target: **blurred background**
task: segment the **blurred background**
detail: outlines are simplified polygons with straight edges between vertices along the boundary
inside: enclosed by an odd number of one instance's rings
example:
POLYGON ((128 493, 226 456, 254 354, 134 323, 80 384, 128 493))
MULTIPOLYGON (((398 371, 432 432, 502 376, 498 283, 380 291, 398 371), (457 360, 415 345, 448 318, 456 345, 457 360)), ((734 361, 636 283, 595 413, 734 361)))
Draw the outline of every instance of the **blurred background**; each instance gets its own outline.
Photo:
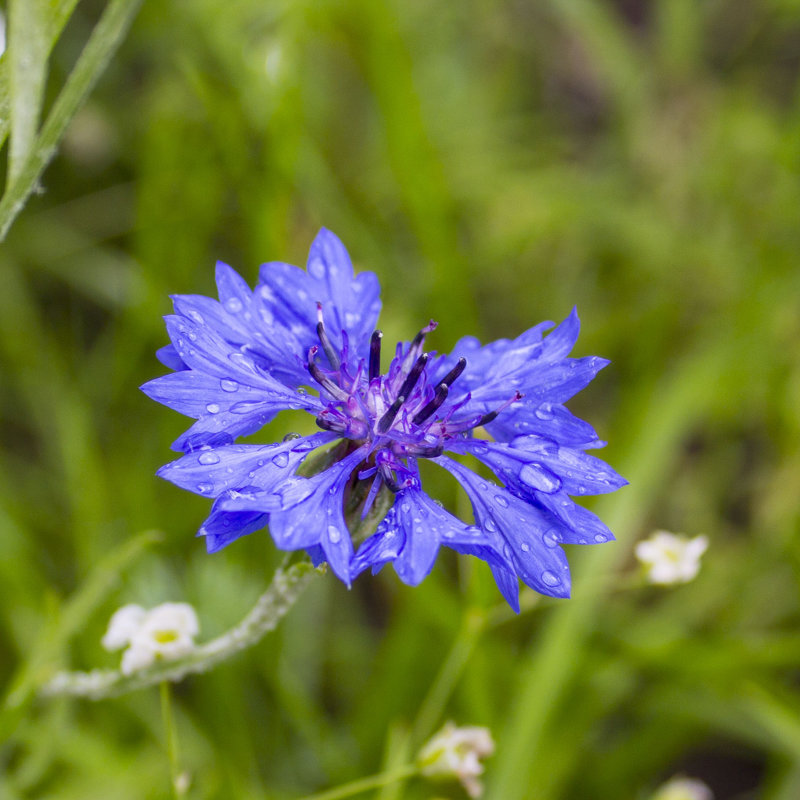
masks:
MULTIPOLYGON (((573 600, 533 602, 520 617, 494 613, 501 600, 484 565, 442 554, 432 575, 415 590, 401 585, 392 571, 359 579, 350 592, 330 575, 316 581, 274 634, 213 671, 175 686, 175 715, 191 798, 294 798, 392 767, 446 720, 491 727, 498 751, 487 764, 488 800, 642 800, 677 772, 703 779, 721 800, 800 799, 800 671, 798 509, 800 482, 800 225, 800 5, 794 0, 470 0, 434 4, 417 0, 161 0, 144 4, 122 46, 70 126, 39 187, 0 249, 0 683, 61 668, 116 667, 119 659, 99 646, 109 617, 123 603, 192 602, 205 640, 236 623, 263 590, 279 558, 267 533, 255 534, 210 557, 194 535, 208 504, 153 476, 188 421, 137 392, 139 384, 166 371, 155 359, 172 293, 214 294, 213 262, 223 259, 253 283, 263 260, 303 264, 315 232, 324 224, 342 237, 358 269, 374 270, 382 282, 386 341, 411 337, 431 316, 440 323, 430 345, 444 352, 462 335, 513 337, 542 319, 562 320, 576 304, 584 324, 575 355, 603 355, 613 362, 569 405, 610 443, 600 454, 631 481, 617 494, 587 502, 617 533, 617 543, 567 553, 574 567, 573 600), (655 528, 707 535, 711 543, 695 582, 667 589, 644 585, 631 552, 655 528), (144 531, 156 530, 159 541, 122 558, 112 555, 144 531)), ((169 798, 171 787, 156 689, 104 701, 42 700, 0 722, 1 798, 169 798)), ((80 2, 51 54, 44 108, 49 109, 104 8, 98 0, 80 2)), ((411 781, 366 795, 384 800, 464 797, 461 788, 411 781)), ((263 431, 263 442, 311 427, 303 416, 288 415, 263 431)), ((434 493, 450 507, 464 507, 451 482, 441 479, 434 493)))

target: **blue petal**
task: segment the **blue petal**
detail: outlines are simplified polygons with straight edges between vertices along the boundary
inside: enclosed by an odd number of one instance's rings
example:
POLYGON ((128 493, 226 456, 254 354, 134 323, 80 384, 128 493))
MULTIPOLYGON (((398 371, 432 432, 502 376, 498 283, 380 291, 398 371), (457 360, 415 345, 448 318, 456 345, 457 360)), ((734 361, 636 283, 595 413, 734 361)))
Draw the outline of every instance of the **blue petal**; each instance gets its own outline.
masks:
POLYGON ((237 539, 266 527, 268 520, 268 515, 251 512, 230 512, 220 509, 216 503, 211 513, 198 532, 198 536, 205 536, 207 553, 215 553, 237 539))
POLYGON ((277 546, 285 550, 293 550, 320 545, 334 573, 349 586, 351 581, 350 562, 353 555, 352 541, 343 514, 344 490, 352 472, 367 453, 367 448, 362 447, 315 476, 295 479, 295 485, 280 493, 284 506, 297 502, 290 508, 270 514, 270 531, 277 546), (306 487, 298 489, 298 485, 306 487))
POLYGON ((496 533, 504 540, 503 552, 512 564, 518 576, 529 586, 543 594, 555 597, 568 597, 570 592, 569 567, 565 556, 559 547, 559 530, 555 528, 549 515, 496 484, 489 482, 446 456, 433 459, 447 469, 458 479, 470 498, 477 525, 484 531, 490 534, 496 533))
POLYGON ((603 446, 594 428, 588 423, 575 416, 564 405, 549 403, 526 403, 524 397, 522 402, 515 403, 501 414, 486 428, 497 441, 509 441, 520 435, 535 434, 555 440, 558 444, 570 447, 590 448, 603 446))
POLYGON ((173 345, 169 344, 156 351, 156 357, 163 365, 174 370, 184 370, 188 369, 186 365, 179 356, 173 345))
POLYGON ((364 272, 355 277, 349 255, 339 239, 331 232, 322 228, 311 247, 306 271, 278 262, 263 264, 260 273, 261 285, 256 293, 271 313, 296 335, 301 346, 307 348, 318 341, 316 332, 317 316, 316 302, 322 303, 325 325, 329 336, 337 350, 343 346, 341 332, 345 330, 358 356, 363 357, 367 354, 370 334, 374 330, 381 307, 377 277, 372 272, 364 272))
MULTIPOLYGON (((295 471, 312 450, 335 439, 337 435, 327 432, 323 432, 275 445, 257 445, 235 444, 202 450, 188 454, 160 468, 157 473, 161 477, 186 490, 210 497, 217 497, 227 490, 246 490, 250 493, 258 492, 271 494, 279 489, 295 471)), ((230 507, 226 510, 264 511, 269 509, 237 507, 230 507)))
POLYGON ((378 527, 375 533, 364 541, 351 561, 350 570, 353 579, 366 569, 372 568, 373 573, 377 572, 384 564, 397 558, 405 543, 405 536, 397 521, 396 504, 389 511, 378 527))
POLYGON ((576 503, 563 492, 550 495, 539 495, 537 503, 556 518, 556 523, 559 527, 561 540, 567 544, 598 544, 615 540, 614 535, 602 521, 594 514, 576 503))
POLYGON ((601 494, 615 491, 629 483, 605 462, 578 449, 559 446, 551 440, 536 435, 525 435, 513 439, 510 445, 514 450, 528 452, 561 478, 563 488, 569 495, 601 494))
POLYGON ((537 499, 542 494, 552 494, 562 490, 571 495, 603 494, 613 491, 628 483, 603 461, 573 448, 560 447, 552 440, 537 436, 523 436, 515 439, 509 444, 471 439, 452 440, 447 449, 460 453, 470 453, 487 465, 518 496, 529 499, 537 499))

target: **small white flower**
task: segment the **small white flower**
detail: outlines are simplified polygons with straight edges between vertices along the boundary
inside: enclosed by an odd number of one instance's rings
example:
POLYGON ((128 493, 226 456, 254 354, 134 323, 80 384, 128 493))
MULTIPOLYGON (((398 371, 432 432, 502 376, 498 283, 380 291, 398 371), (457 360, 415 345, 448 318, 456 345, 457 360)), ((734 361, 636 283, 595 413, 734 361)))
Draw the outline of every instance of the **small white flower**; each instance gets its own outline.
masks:
POLYGON ((713 794, 709 787, 703 782, 699 780, 680 776, 671 779, 660 787, 651 800, 714 800, 713 794))
POLYGON ((148 611, 134 605, 125 606, 117 611, 111 620, 102 644, 108 649, 117 649, 129 645, 122 656, 121 669, 123 674, 128 675, 150 666, 158 659, 173 660, 191 652, 195 647, 193 639, 199 632, 197 616, 192 606, 186 603, 164 603, 148 611))
POLYGON ((709 545, 706 535, 689 538, 681 534, 675 534, 665 531, 656 531, 647 539, 636 544, 635 553, 637 559, 647 567, 647 578, 650 583, 665 585, 688 582, 695 578, 700 568, 700 558, 709 545))
POLYGON ((107 631, 102 640, 102 646, 109 651, 117 650, 129 644, 133 635, 139 628, 147 612, 141 606, 134 604, 128 604, 117 610, 110 619, 107 631))
POLYGON ((478 759, 491 755, 494 751, 494 743, 488 728, 475 726, 457 727, 449 722, 423 746, 417 757, 417 762, 423 775, 435 779, 458 779, 471 798, 479 798, 483 791, 483 786, 478 777, 485 769, 478 759))

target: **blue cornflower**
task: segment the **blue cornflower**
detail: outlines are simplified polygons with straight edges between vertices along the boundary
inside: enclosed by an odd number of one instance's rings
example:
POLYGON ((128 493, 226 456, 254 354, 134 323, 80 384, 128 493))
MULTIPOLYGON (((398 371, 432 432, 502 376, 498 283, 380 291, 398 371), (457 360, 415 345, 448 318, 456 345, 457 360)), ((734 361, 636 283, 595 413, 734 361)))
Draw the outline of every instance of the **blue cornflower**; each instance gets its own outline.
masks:
POLYGON ((379 285, 373 272, 355 274, 347 251, 335 235, 323 228, 312 245, 306 270, 276 261, 263 265, 254 291, 231 267, 218 262, 216 276, 220 302, 198 295, 173 296, 175 314, 165 317, 171 343, 157 354, 174 371, 141 387, 148 396, 194 419, 194 423, 172 446, 185 455, 160 469, 157 474, 183 488, 215 500, 201 531, 211 553, 241 536, 268 526, 279 549, 306 549, 315 563, 326 562, 347 585, 362 571, 392 562, 401 580, 415 586, 431 571, 440 544, 487 561, 506 601, 518 610, 518 579, 544 594, 563 598, 570 594, 569 566, 560 544, 606 542, 614 536, 596 516, 573 502, 570 496, 611 492, 626 483, 608 465, 583 451, 603 445, 592 427, 569 412, 562 404, 586 385, 608 361, 597 357, 568 358, 580 330, 575 311, 545 337, 549 322, 535 326, 514 340, 500 340, 484 346, 472 337, 461 339, 448 357, 425 352, 425 336, 437 326, 432 320, 408 343, 398 343, 387 373, 380 373, 381 332, 375 329, 380 308, 379 285), (427 457, 455 476, 471 500, 475 520, 471 525, 453 516, 422 490, 418 462, 427 457), (235 443, 236 438, 255 432, 284 409, 302 409, 315 417, 320 432, 265 445, 235 443), (375 530, 355 551, 345 516, 346 505, 366 516, 380 491, 392 493, 393 503, 375 530), (306 477, 297 470, 311 452, 334 444, 322 470, 306 477), (471 455, 495 473, 502 485, 480 476, 453 457, 471 455), (477 427, 490 432, 493 441, 474 437, 477 427))

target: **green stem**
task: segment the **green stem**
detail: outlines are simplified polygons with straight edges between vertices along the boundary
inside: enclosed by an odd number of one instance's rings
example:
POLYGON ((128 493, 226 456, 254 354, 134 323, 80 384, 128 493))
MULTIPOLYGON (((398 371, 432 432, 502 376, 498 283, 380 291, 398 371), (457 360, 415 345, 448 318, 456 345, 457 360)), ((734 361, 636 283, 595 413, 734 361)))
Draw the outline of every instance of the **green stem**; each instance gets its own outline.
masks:
POLYGON ((179 761, 179 750, 178 739, 172 710, 169 683, 163 680, 160 685, 160 694, 161 706, 170 770, 172 793, 176 800, 180 800, 182 793, 179 789, 179 778, 180 774, 179 761))
POLYGON ((304 797, 300 800, 340 800, 367 791, 405 780, 418 774, 418 767, 414 765, 408 765, 399 769, 359 779, 324 792, 304 797))

